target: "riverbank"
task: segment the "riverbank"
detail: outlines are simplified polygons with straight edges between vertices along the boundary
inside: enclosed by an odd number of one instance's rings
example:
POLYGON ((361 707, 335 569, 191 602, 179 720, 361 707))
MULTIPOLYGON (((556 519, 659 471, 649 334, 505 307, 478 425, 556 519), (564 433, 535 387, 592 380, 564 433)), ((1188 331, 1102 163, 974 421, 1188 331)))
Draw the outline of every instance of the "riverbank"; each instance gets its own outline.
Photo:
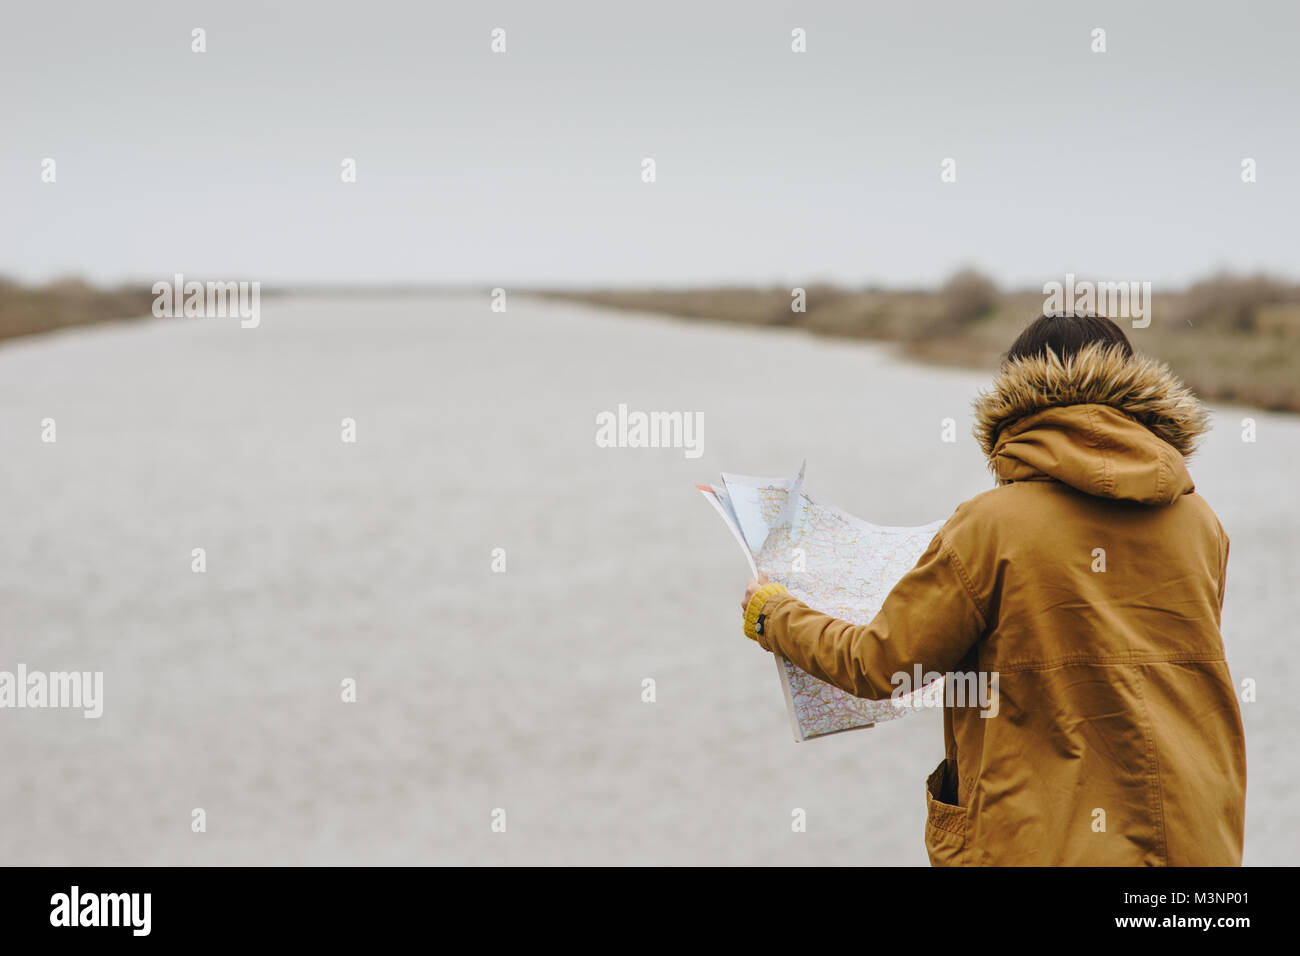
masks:
MULTIPOLYGON (((908 357, 951 366, 992 370, 1021 329, 1044 310, 1044 295, 1038 291, 1002 291, 980 275, 964 271, 937 290, 853 290, 828 286, 807 286, 803 312, 792 311, 792 288, 722 287, 672 290, 664 289, 549 290, 536 293, 543 297, 611 308, 761 326, 797 327, 819 335, 897 342, 908 357)), ((1220 275, 1176 291, 1157 290, 1152 298, 1149 326, 1140 329, 1121 322, 1135 347, 1165 361, 1205 399, 1300 413, 1300 286, 1267 278, 1220 275)))
POLYGON ((98 287, 79 279, 64 279, 37 286, 28 286, 0 277, 0 340, 9 339, 104 321, 128 319, 150 315, 154 296, 147 286, 124 285, 112 288, 98 287))

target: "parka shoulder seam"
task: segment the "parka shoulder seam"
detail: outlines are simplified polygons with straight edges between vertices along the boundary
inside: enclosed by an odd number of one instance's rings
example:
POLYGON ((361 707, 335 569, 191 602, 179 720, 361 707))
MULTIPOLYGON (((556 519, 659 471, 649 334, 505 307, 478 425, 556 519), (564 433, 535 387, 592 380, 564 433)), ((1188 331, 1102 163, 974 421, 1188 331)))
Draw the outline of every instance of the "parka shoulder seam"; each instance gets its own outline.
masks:
POLYGON ((942 550, 952 564, 956 573, 975 609, 980 619, 981 629, 987 629, 989 613, 979 599, 969 575, 963 564, 941 530, 939 534, 940 545, 942 550))

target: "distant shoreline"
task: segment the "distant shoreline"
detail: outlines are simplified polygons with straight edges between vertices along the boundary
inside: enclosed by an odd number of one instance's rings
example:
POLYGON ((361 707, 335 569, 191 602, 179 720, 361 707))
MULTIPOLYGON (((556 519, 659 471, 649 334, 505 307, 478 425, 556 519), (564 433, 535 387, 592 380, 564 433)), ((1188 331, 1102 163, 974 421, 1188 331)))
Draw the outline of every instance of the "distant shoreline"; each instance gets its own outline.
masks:
MULTIPOLYGON (((0 276, 0 342, 94 323, 148 318, 152 315, 154 302, 153 283, 126 283, 110 287, 98 286, 77 278, 62 279, 39 285, 25 285, 0 276)), ((420 283, 391 283, 376 285, 361 283, 301 283, 269 286, 261 292, 266 297, 303 296, 330 298, 399 298, 421 296, 480 294, 482 285, 435 285, 420 283)))
MULTIPOLYGON (((804 290, 803 311, 792 311, 792 289, 784 287, 733 287, 674 289, 518 289, 537 298, 581 303, 610 309, 643 311, 693 319, 801 329, 820 335, 897 343, 908 357, 939 364, 993 370, 1019 331, 1044 310, 1044 295, 1036 291, 1004 292, 980 275, 963 271, 937 290, 857 290, 812 284, 804 290)), ((1202 398, 1285 412, 1300 412, 1300 285, 1268 278, 1219 275, 1177 291, 1162 291, 1153 296, 1148 328, 1122 323, 1136 349, 1167 362, 1202 398)), ((30 287, 0 277, 0 341, 105 321, 129 320, 151 316, 154 297, 150 287, 135 284, 104 288, 74 278, 30 287)), ((383 285, 288 285, 267 291, 267 295, 304 294, 332 297, 450 293, 453 289, 412 283, 383 285)), ((457 293, 485 292, 457 286, 457 293)))
MULTIPOLYGON (((534 290, 530 294, 545 299, 574 302, 611 309, 651 312, 691 319, 798 329, 833 337, 898 343, 907 357, 938 364, 993 371, 1020 330, 1044 311, 1045 296, 1039 291, 1004 292, 974 273, 961 273, 938 290, 853 290, 828 286, 807 286, 803 312, 793 311, 791 287, 731 287, 676 289, 602 289, 534 290)), ((1147 328, 1132 328, 1130 320, 1118 320, 1137 350, 1163 360, 1204 400, 1229 402, 1273 411, 1300 412, 1300 286, 1259 277, 1217 276, 1184 289, 1155 294, 1147 328)))

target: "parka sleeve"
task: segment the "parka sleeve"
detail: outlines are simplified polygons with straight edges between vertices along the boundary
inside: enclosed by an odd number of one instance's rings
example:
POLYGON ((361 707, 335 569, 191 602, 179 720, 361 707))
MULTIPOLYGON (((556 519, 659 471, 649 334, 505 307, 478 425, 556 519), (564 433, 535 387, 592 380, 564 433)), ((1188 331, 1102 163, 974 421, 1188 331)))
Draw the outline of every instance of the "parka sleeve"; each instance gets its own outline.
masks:
POLYGON ((801 669, 858 697, 884 700, 893 694, 896 674, 911 674, 918 663, 924 672, 950 673, 984 632, 988 613, 967 570, 941 529, 911 571, 898 581, 870 623, 856 626, 809 608, 778 585, 769 585, 756 592, 746 612, 746 633, 767 650, 779 652, 801 669))

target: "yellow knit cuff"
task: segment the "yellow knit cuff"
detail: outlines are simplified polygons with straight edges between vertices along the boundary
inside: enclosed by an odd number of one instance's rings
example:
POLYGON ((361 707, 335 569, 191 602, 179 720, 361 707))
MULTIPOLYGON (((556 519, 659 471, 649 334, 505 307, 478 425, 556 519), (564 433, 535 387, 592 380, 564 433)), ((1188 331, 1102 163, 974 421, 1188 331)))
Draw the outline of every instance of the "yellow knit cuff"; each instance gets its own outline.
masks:
POLYGON ((764 585, 757 590, 751 598, 745 612, 744 625, 744 633, 751 639, 763 644, 755 630, 756 624, 764 606, 772 598, 778 595, 788 593, 787 589, 779 583, 772 582, 764 585))

